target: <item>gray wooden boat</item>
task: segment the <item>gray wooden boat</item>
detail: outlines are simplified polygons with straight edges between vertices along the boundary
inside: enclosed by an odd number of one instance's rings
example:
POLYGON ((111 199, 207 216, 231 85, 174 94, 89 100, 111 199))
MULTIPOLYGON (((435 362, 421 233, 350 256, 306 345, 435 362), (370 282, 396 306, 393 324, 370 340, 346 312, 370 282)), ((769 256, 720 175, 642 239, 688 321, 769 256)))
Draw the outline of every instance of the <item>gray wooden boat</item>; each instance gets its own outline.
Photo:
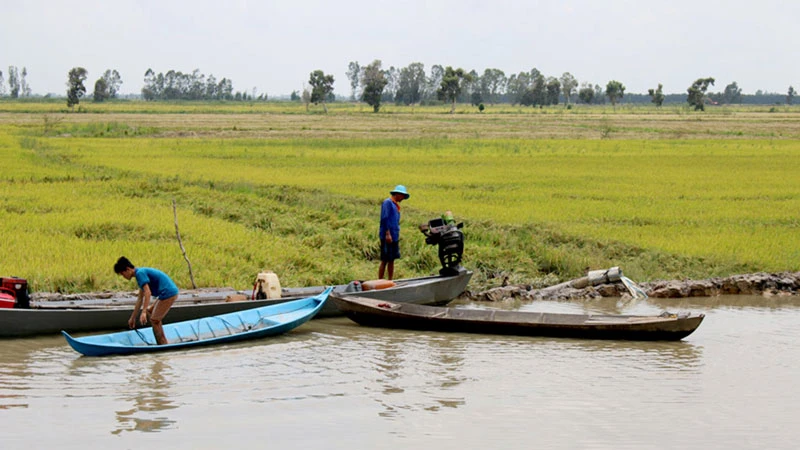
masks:
POLYGON ((358 297, 345 294, 332 294, 330 298, 347 317, 359 324, 376 327, 453 332, 578 338, 585 339, 654 340, 680 340, 694 332, 703 320, 704 314, 677 314, 665 313, 654 316, 549 313, 535 312, 454 308, 399 303, 362 296, 358 297))
MULTIPOLYGON (((128 295, 114 298, 61 301, 31 301, 29 308, 0 309, 0 338, 29 336, 58 333, 62 330, 69 332, 115 330, 126 328, 135 300, 135 296, 128 295)), ((182 293, 165 318, 164 324, 206 317, 271 305, 316 295, 324 291, 325 286, 297 288, 283 288, 279 299, 250 300, 249 292, 232 290, 189 294, 182 293), (229 301, 238 297, 239 301, 229 301)), ((412 303, 436 305, 444 304, 463 293, 472 275, 472 271, 460 268, 446 276, 442 275, 395 280, 395 286, 377 290, 349 292, 348 295, 356 297, 367 295, 376 298, 401 303, 412 303)), ((341 312, 329 301, 314 318, 340 316, 341 312)), ((334 292, 345 293, 353 288, 352 284, 334 286, 334 292)))

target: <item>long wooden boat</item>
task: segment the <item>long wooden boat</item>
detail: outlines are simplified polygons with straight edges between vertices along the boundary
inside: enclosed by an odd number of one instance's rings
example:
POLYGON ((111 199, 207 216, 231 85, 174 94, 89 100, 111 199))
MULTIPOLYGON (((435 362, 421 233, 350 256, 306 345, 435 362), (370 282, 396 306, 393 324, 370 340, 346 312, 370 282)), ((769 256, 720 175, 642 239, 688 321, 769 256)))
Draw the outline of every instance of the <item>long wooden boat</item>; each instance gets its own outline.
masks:
POLYGON ((279 335, 298 327, 309 320, 321 310, 333 288, 329 288, 316 296, 253 309, 169 324, 164 326, 164 333, 169 343, 161 345, 157 344, 151 327, 120 332, 82 337, 73 337, 65 331, 61 331, 68 343, 74 350, 86 356, 102 356, 131 354, 180 349, 204 345, 212 345, 279 335))
MULTIPOLYGON (((19 337, 58 333, 62 330, 73 332, 125 329, 136 299, 131 294, 112 298, 59 301, 31 301, 29 309, 0 309, 0 338, 19 337)), ((279 299, 250 300, 250 292, 233 290, 218 292, 188 293, 182 292, 164 320, 165 324, 228 313, 277 304, 319 294, 325 289, 320 287, 283 288, 279 299), (246 300, 229 301, 237 296, 246 300)), ((402 303, 413 303, 437 305, 445 304, 463 293, 472 275, 471 271, 461 268, 452 276, 432 276, 395 280, 395 286, 383 289, 349 293, 354 296, 369 295, 376 298, 402 303)), ((342 314, 332 302, 327 302, 315 318, 338 316, 342 314)), ((349 289, 349 285, 334 286, 334 292, 344 292, 349 289)))
POLYGON ((331 299, 348 318, 362 325, 378 327, 436 331, 575 338, 590 339, 647 340, 680 340, 694 332, 703 320, 704 314, 664 314, 653 316, 551 313, 457 308, 404 304, 371 298, 337 294, 332 294, 331 299))

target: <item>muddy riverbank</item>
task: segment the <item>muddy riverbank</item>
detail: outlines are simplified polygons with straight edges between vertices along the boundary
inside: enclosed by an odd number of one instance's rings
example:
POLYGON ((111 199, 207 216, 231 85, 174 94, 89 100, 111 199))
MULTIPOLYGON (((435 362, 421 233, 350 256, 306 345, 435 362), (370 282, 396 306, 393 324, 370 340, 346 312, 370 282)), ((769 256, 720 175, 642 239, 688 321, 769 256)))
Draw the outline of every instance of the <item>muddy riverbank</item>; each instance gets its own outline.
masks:
MULTIPOLYGON (((787 272, 773 273, 759 272, 761 273, 743 274, 698 280, 664 280, 636 283, 648 297, 661 298, 710 297, 725 295, 793 296, 800 294, 800 272, 787 272)), ((542 288, 524 284, 511 284, 482 291, 467 290, 460 298, 473 301, 494 302, 514 298, 522 300, 560 300, 614 297, 628 298, 632 295, 620 280, 577 288, 568 283, 542 288)), ((61 301, 65 300, 106 299, 123 296, 135 298, 137 291, 66 294, 41 292, 30 294, 33 301, 61 301)), ((192 290, 181 290, 187 294, 207 295, 211 293, 237 294, 248 294, 249 292, 237 291, 233 288, 205 288, 192 290)))
MULTIPOLYGON (((664 298, 707 297, 727 295, 791 296, 800 294, 800 272, 783 272, 779 273, 760 273, 744 274, 699 280, 670 280, 636 283, 649 297, 664 298)), ((567 283, 562 287, 535 288, 529 285, 520 284, 503 286, 479 292, 467 292, 464 296, 468 300, 493 302, 511 298, 530 300, 586 299, 608 297, 631 297, 630 292, 620 280, 577 288, 567 283)))

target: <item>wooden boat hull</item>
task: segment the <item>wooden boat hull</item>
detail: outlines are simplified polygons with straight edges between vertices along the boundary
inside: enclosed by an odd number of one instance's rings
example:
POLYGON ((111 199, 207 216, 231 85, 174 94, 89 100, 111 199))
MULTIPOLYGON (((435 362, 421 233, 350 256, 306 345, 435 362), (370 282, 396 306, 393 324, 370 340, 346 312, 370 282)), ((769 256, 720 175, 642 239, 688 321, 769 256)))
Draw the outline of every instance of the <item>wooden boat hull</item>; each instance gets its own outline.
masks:
POLYGON ((377 327, 452 332, 576 338, 584 339, 655 340, 680 340, 694 332, 703 320, 704 314, 690 314, 684 315, 666 314, 659 316, 601 315, 566 314, 436 307, 421 305, 402 304, 368 298, 360 298, 335 294, 330 298, 348 318, 362 325, 377 327))
MULTIPOLYGON (((0 338, 19 337, 58 333, 63 330, 70 332, 82 332, 121 329, 126 328, 128 319, 131 314, 135 298, 129 297, 98 300, 83 300, 33 303, 30 309, 0 309, 0 338)), ((249 294, 242 291, 231 290, 223 293, 181 294, 165 318, 165 324, 189 320, 277 304, 319 294, 325 287, 307 287, 303 288, 285 288, 281 299, 247 300, 226 302, 225 297, 232 294, 249 294)), ((389 301, 437 305, 446 303, 463 293, 472 275, 472 271, 462 270, 454 276, 434 276, 397 280, 397 287, 374 291, 354 292, 349 295, 360 296, 369 295, 389 301)), ((315 318, 341 316, 341 311, 331 302, 327 302, 315 318)), ((343 292, 346 286, 342 285, 334 288, 334 292, 343 292)))
POLYGON ((61 331, 68 343, 74 350, 86 356, 97 356, 120 355, 173 350, 262 338, 286 333, 308 321, 322 309, 332 289, 331 287, 317 296, 236 312, 169 324, 164 326, 164 332, 169 344, 157 345, 151 327, 141 329, 75 338, 65 331, 61 331))

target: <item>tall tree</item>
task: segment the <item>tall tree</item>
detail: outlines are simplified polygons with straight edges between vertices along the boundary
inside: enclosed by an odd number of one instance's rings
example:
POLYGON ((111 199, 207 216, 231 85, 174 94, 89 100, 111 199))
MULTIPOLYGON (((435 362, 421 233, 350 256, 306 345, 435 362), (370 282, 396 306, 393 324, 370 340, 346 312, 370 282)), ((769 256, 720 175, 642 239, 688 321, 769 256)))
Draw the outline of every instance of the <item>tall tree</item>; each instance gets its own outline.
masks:
POLYGON ((564 72, 560 78, 561 86, 561 91, 565 98, 565 104, 568 105, 569 104, 574 91, 578 85, 578 81, 573 75, 568 72, 564 72))
POLYGON ((20 83, 20 97, 29 97, 32 91, 26 79, 27 75, 27 71, 26 67, 23 67, 21 72, 20 83))
POLYGON ((513 74, 508 78, 506 92, 509 99, 512 105, 520 104, 525 106, 529 106, 533 104, 531 85, 531 77, 529 72, 521 72, 518 74, 513 74), (529 97, 531 101, 527 101, 529 97))
POLYGON ((696 80, 687 90, 688 94, 687 101, 692 107, 694 105, 695 111, 702 110, 704 111, 705 93, 710 85, 714 85, 715 79, 711 77, 706 78, 701 78, 696 80))
POLYGON ((301 99, 304 105, 307 112, 309 111, 309 105, 311 101, 311 93, 308 88, 304 88, 304 89, 302 93, 301 99))
POLYGON ((445 70, 442 65, 433 65, 431 68, 430 75, 427 81, 427 85, 425 94, 427 98, 436 98, 437 92, 440 87, 445 70))
POLYGON ((479 93, 480 87, 480 75, 473 69, 468 72, 469 78, 462 81, 462 89, 459 97, 457 101, 462 102, 470 102, 473 98, 472 93, 479 93))
POLYGON ((223 77, 218 83, 216 89, 217 99, 222 100, 233 100, 233 89, 232 80, 223 77))
POLYGON ((595 84, 594 89, 594 102, 600 104, 600 103, 604 104, 605 102, 605 91, 599 84, 595 84))
POLYGON ((5 80, 3 74, 3 73, 0 69, 0 97, 1 97, 5 96, 5 80))
POLYGON ((205 95, 205 99, 218 99, 217 87, 218 89, 218 82, 216 78, 212 73, 206 78, 205 95))
MULTIPOLYGON (((205 74, 200 73, 199 69, 195 69, 187 78, 185 90, 188 98, 194 100, 200 100, 205 98, 206 84, 205 74)), ((240 95, 240 99, 246 100, 246 92, 245 95, 240 95)))
POLYGON ((734 81, 726 86, 723 95, 723 99, 724 103, 729 104, 740 104, 742 101, 742 89, 738 87, 738 83, 734 81))
POLYGON ((545 76, 537 69, 533 68, 530 73, 530 77, 532 85, 532 92, 531 90, 532 101, 531 105, 542 105, 546 104, 547 96, 547 89, 545 76))
POLYGON ((382 100, 389 102, 393 101, 397 92, 399 88, 399 83, 400 71, 396 68, 394 66, 390 66, 389 69, 383 71, 387 83, 383 91, 382 96, 382 100))
POLYGON ((9 94, 11 98, 19 98, 20 87, 19 76, 18 70, 16 66, 9 66, 8 82, 9 86, 9 94))
POLYGON ((376 60, 364 67, 361 82, 363 92, 361 98, 364 102, 373 107, 375 113, 379 112, 383 91, 388 82, 385 73, 381 69, 382 64, 380 60, 376 60))
POLYGON ((156 75, 152 69, 148 68, 144 76, 144 85, 141 91, 143 98, 148 101, 157 99, 158 95, 156 84, 156 75))
POLYGON ((583 103, 587 104, 591 104, 594 99, 595 91, 591 84, 592 83, 584 82, 578 92, 578 97, 583 103))
POLYGON ((359 84, 362 69, 357 61, 351 61, 348 65, 348 69, 346 75, 350 82, 351 88, 351 98, 354 102, 357 97, 357 91, 359 84))
POLYGON ((310 73, 309 84, 311 87, 311 91, 310 102, 317 104, 321 103, 325 112, 328 112, 325 102, 329 95, 333 93, 333 87, 334 79, 333 75, 327 75, 321 70, 316 70, 310 73))
POLYGON ((75 67, 68 72, 67 92, 67 106, 71 108, 75 105, 79 104, 81 98, 86 92, 86 88, 84 85, 84 81, 86 80, 88 73, 86 69, 81 67, 75 67))
POLYGON ((450 113, 454 115, 456 100, 461 93, 463 81, 471 81, 471 75, 466 72, 462 68, 454 69, 450 66, 447 66, 441 81, 439 89, 437 91, 437 96, 440 100, 451 102, 451 108, 450 113))
POLYGON ((523 89, 520 97, 519 98, 519 104, 523 106, 532 106, 536 105, 536 99, 534 93, 533 87, 528 86, 523 89))
POLYGON ((105 80, 101 77, 96 81, 94 85, 93 98, 94 102, 102 102, 109 98, 108 86, 105 80))
POLYGON ((615 110, 616 103, 620 101, 624 95, 625 87, 620 81, 612 80, 607 83, 606 87, 605 94, 609 99, 615 110))
POLYGON ((424 64, 419 62, 415 62, 408 65, 407 67, 401 68, 399 73, 398 88, 395 95, 395 102, 407 105, 415 104, 421 101, 425 85, 426 79, 425 75, 424 64))
POLYGON ((546 83, 546 105, 557 105, 559 102, 559 98, 561 91, 561 83, 557 78, 553 77, 548 77, 546 83))
POLYGON ((480 79, 482 97, 483 97, 493 104, 497 101, 500 94, 505 88, 507 81, 505 74, 502 70, 493 68, 486 68, 480 79))
POLYGON ((663 93, 663 85, 659 82, 658 88, 654 90, 652 88, 648 90, 648 94, 651 98, 651 102, 655 104, 657 107, 661 107, 666 96, 663 93))
MULTIPOLYGON (((796 93, 795 89, 790 85, 788 89, 788 90, 786 98, 786 102, 789 106, 793 104, 793 98, 795 97, 796 93)), ((2 78, 2 74, 0 72, 0 79, 2 78)))
MULTIPOLYGON (((111 98, 116 98, 119 87, 122 83, 119 73, 115 70, 106 70, 101 78, 96 81, 94 87, 93 98, 95 102, 101 102, 111 98)), ((146 85, 142 90, 144 95, 146 89, 150 88, 146 85)), ((152 78, 152 70, 148 70, 146 77, 148 73, 152 78)))

